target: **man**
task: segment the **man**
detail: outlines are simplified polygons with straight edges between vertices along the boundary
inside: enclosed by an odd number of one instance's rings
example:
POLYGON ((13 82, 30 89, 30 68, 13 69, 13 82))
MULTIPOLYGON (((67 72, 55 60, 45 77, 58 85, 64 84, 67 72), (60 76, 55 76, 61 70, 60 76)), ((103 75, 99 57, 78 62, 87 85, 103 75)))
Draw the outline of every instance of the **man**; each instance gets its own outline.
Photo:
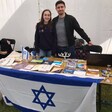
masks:
POLYGON ((58 53, 67 52, 71 53, 71 57, 70 55, 71 58, 75 58, 75 53, 74 42, 75 44, 74 40, 75 40, 74 34, 74 30, 90 45, 92 45, 92 43, 90 39, 84 31, 80 26, 76 19, 72 16, 65 13, 66 6, 64 1, 60 0, 56 2, 55 7, 58 14, 58 16, 53 19, 53 32, 55 39, 56 42, 54 43, 56 43, 55 46, 56 49, 55 49, 57 53, 58 55, 58 53))

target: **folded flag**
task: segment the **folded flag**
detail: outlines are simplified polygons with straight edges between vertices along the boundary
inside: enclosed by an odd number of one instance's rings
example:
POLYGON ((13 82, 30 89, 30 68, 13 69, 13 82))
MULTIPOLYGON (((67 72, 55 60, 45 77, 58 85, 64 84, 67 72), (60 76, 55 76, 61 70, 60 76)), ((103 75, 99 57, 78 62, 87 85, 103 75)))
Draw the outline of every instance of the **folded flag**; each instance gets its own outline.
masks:
POLYGON ((24 60, 28 60, 30 56, 30 54, 23 46, 22 49, 22 59, 24 60))

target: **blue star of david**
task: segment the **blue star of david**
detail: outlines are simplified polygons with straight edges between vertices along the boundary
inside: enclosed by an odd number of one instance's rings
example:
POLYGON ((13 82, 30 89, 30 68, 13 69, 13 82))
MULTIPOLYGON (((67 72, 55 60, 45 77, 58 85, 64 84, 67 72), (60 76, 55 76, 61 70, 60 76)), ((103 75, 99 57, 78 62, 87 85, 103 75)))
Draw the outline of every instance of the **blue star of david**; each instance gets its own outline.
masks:
POLYGON ((47 106, 51 106, 55 107, 55 105, 52 100, 52 99, 55 94, 56 93, 46 91, 46 90, 43 85, 42 85, 40 89, 41 90, 36 90, 32 89, 33 93, 34 93, 35 97, 33 101, 33 103, 35 103, 40 104, 43 109, 44 110, 45 110, 47 106), (42 102, 39 98, 39 96, 41 93, 46 95, 48 99, 46 102, 42 102))

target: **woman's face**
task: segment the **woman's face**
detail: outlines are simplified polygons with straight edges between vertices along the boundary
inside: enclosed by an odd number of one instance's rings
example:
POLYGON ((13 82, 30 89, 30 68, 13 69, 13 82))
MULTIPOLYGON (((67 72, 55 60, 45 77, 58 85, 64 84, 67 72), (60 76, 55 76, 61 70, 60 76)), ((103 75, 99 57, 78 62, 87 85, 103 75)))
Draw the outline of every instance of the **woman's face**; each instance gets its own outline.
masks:
POLYGON ((44 23, 48 23, 51 18, 51 15, 49 11, 45 11, 43 15, 44 23))

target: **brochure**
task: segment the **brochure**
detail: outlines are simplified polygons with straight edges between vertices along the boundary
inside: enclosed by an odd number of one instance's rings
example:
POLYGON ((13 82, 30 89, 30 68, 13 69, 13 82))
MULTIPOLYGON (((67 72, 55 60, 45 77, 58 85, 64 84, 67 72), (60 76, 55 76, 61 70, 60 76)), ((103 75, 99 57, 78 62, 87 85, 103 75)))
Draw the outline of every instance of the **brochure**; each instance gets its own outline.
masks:
POLYGON ((68 59, 67 62, 67 67, 71 67, 76 68, 76 63, 75 59, 68 59))
POLYGON ((43 60, 41 59, 35 59, 31 60, 31 63, 35 63, 42 64, 43 62, 43 60))
POLYGON ((25 63, 20 63, 15 65, 13 68, 16 69, 23 69, 29 64, 27 63, 23 62, 25 63))
POLYGON ((74 69, 71 67, 66 67, 63 71, 63 73, 68 73, 73 74, 74 73, 74 69))
POLYGON ((57 66, 63 65, 62 64, 62 62, 60 61, 53 61, 52 65, 57 66))
POLYGON ((52 68, 51 72, 56 73, 61 73, 63 69, 64 68, 58 67, 53 67, 53 70, 52 68))
POLYGON ((75 70, 73 74, 77 76, 85 76, 86 74, 86 70, 82 70, 79 69, 75 70))
POLYGON ((24 69, 29 70, 31 70, 35 65, 28 64, 24 69))
POLYGON ((86 75, 89 76, 95 76, 99 77, 99 69, 94 69, 88 68, 87 71, 86 75))
POLYGON ((48 72, 52 69, 53 65, 41 64, 40 65, 36 65, 30 70, 36 70, 42 72, 48 72))

